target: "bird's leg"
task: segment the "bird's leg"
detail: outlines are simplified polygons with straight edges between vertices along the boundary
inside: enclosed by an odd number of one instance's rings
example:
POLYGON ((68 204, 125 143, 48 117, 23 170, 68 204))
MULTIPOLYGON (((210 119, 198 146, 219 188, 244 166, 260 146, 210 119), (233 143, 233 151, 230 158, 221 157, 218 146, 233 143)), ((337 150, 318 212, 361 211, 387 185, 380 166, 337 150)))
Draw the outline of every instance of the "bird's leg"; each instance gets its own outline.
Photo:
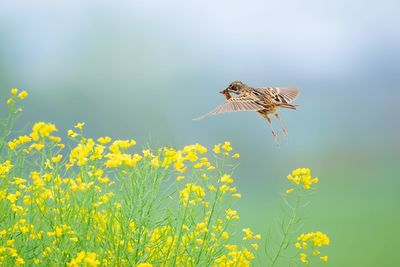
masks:
POLYGON ((269 115, 264 114, 266 115, 263 115, 266 119, 268 122, 270 126, 272 131, 272 135, 275 143, 278 144, 278 137, 275 131, 271 120, 268 116, 269 115))
POLYGON ((277 119, 278 120, 283 132, 283 134, 286 138, 288 136, 285 124, 284 123, 278 113, 275 113, 275 116, 277 119))

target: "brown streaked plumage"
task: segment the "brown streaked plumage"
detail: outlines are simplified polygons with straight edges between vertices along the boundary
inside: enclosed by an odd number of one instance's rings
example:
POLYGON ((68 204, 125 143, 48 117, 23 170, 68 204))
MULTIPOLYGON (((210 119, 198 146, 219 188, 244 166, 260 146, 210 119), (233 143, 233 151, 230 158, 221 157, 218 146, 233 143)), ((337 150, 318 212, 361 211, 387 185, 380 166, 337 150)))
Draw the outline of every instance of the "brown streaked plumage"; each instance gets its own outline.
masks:
POLYGON ((281 87, 283 88, 272 87, 254 88, 247 85, 240 81, 234 81, 224 90, 219 93, 223 94, 226 97, 227 101, 210 112, 204 115, 194 119, 195 120, 200 120, 209 116, 227 112, 248 111, 255 111, 268 121, 268 122, 271 127, 273 137, 275 142, 277 142, 277 135, 273 127, 271 119, 268 115, 274 115, 278 120, 282 129, 284 136, 287 136, 286 127, 280 117, 278 112, 279 108, 297 109, 298 105, 290 103, 297 98, 300 91, 295 87, 281 87), (231 96, 232 93, 237 96, 231 96))

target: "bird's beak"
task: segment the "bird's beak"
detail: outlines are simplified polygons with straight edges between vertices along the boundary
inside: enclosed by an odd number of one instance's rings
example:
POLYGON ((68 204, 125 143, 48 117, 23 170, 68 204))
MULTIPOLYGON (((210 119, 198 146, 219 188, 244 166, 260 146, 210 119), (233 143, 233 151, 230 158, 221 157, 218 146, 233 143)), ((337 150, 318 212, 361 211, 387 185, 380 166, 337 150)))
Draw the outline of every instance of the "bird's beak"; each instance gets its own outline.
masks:
POLYGON ((221 94, 225 94, 227 89, 225 89, 219 92, 221 94))

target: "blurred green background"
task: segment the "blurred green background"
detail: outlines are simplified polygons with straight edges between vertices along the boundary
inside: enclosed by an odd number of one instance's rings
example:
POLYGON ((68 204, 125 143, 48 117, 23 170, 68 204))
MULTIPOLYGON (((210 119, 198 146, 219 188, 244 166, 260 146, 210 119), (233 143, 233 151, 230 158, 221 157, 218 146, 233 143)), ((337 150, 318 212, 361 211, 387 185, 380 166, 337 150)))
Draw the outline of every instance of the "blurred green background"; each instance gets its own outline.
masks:
POLYGON ((295 167, 309 167, 320 180, 319 188, 310 205, 304 231, 321 230, 331 236, 330 261, 324 266, 399 266, 397 257, 400 232, 400 180, 398 168, 400 164, 400 87, 400 22, 398 1, 227 1, 7 1, 0 4, 0 97, 3 102, 11 87, 30 92, 20 126, 30 127, 34 121, 43 120, 56 123, 60 131, 64 133, 78 121, 85 121, 87 135, 95 137, 106 135, 121 138, 134 137, 141 144, 182 146, 186 144, 198 142, 209 147, 228 139, 242 155, 241 164, 235 176, 243 197, 238 203, 242 223, 263 234, 279 213, 279 193, 287 189, 286 175, 295 167), (302 107, 297 111, 285 110, 280 113, 288 126, 289 141, 281 140, 280 147, 274 144, 268 125, 256 113, 225 114, 197 122, 191 119, 210 110, 224 100, 218 93, 233 80, 241 80, 253 86, 280 86, 295 85, 303 90, 297 102, 302 107))

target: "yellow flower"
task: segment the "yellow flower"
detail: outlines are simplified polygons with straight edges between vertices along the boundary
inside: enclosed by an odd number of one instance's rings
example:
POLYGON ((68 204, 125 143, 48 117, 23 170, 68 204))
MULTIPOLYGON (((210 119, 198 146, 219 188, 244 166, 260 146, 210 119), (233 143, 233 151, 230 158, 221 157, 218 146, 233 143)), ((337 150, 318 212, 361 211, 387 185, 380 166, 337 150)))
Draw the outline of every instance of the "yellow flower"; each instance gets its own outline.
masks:
POLYGON ((321 256, 320 259, 325 262, 329 261, 328 260, 328 256, 321 256))
POLYGON ((16 95, 18 93, 18 89, 16 88, 12 88, 10 91, 10 92, 12 95, 16 95))
POLYGON ((224 193, 230 189, 230 187, 224 184, 225 185, 220 186, 219 189, 222 193, 224 193))
POLYGON ((110 142, 111 142, 111 138, 107 136, 103 137, 101 137, 97 139, 98 142, 104 145, 110 142))
POLYGON ((308 263, 308 258, 306 254, 305 253, 301 253, 300 256, 301 263, 302 262, 306 264, 308 263))
POLYGON ((208 188, 210 191, 214 191, 214 192, 218 190, 212 185, 209 185, 208 188))
POLYGON ((221 144, 217 144, 219 145, 215 145, 213 149, 213 152, 217 154, 220 154, 221 152, 221 144))
POLYGON ((24 265, 25 263, 24 259, 20 257, 18 257, 15 261, 16 265, 24 265))
POLYGON ((194 184, 186 184, 185 188, 179 192, 180 198, 180 203, 186 206, 190 204, 191 205, 195 205, 197 201, 198 202, 204 202, 203 198, 206 194, 203 188, 194 184))
POLYGON ((140 263, 135 267, 153 267, 153 265, 149 263, 140 263))
POLYGON ((241 198, 241 194, 240 193, 236 193, 231 195, 233 196, 231 197, 237 198, 241 198))
POLYGON ((228 152, 232 150, 231 143, 232 142, 226 141, 222 146, 223 149, 228 152))
POLYGON ((57 129, 55 125, 50 123, 40 122, 38 122, 34 124, 32 128, 32 132, 30 135, 34 141, 36 141, 41 137, 48 137, 50 136, 52 132, 57 131, 57 129))
POLYGON ((208 232, 207 225, 205 222, 201 222, 200 224, 199 222, 196 226, 196 230, 200 232, 204 232, 202 233, 208 232))
POLYGON ((62 155, 60 154, 54 157, 52 157, 52 162, 57 163, 61 161, 62 157, 62 155))
POLYGON ((196 239, 196 243, 199 245, 201 245, 205 242, 201 239, 196 239))
POLYGON ((8 98, 7 101, 8 106, 9 105, 13 103, 15 103, 15 102, 12 98, 8 98))
POLYGON ((0 163, 0 178, 6 178, 8 174, 12 168, 13 166, 9 160, 6 161, 2 163, 0 163))
POLYGON ((23 92, 19 93, 18 98, 22 99, 21 100, 25 99, 28 95, 29 94, 25 91, 21 91, 23 92))
POLYGON ((182 181, 184 178, 184 176, 177 176, 176 180, 178 181, 182 181))
POLYGON ((85 124, 84 122, 80 122, 78 123, 73 127, 80 130, 83 130, 83 128, 85 124))
POLYGON ((76 237, 71 237, 70 240, 74 242, 78 242, 78 238, 76 237))
POLYGON ((69 129, 67 133, 68 135, 69 136, 72 138, 76 138, 79 134, 74 132, 74 131, 70 129, 70 131, 69 129))
POLYGON ((325 234, 319 231, 315 232, 310 232, 306 234, 302 234, 297 238, 299 241, 306 242, 311 241, 314 247, 320 247, 329 245, 330 241, 329 237, 325 234))
POLYGON ((203 154, 207 152, 207 148, 197 143, 195 145, 195 149, 201 154, 203 154))
POLYGON ((229 220, 231 219, 235 220, 239 219, 239 216, 236 210, 233 210, 229 208, 226 211, 226 219, 229 220))
POLYGON ((229 237, 229 233, 225 231, 221 234, 221 238, 226 239, 230 238, 229 237))
POLYGON ((235 153, 232 157, 233 158, 239 158, 240 156, 240 154, 239 153, 235 153))
POLYGON ((286 191, 287 195, 288 194, 294 191, 294 190, 295 189, 291 188, 287 190, 286 191))
POLYGON ((248 240, 252 238, 253 236, 253 232, 249 229, 251 228, 246 228, 242 230, 245 234, 245 238, 244 236, 243 240, 248 240))
POLYGON ((31 141, 32 140, 29 136, 23 135, 24 136, 19 136, 18 138, 8 142, 8 145, 11 150, 13 150, 20 145, 31 141))
POLYGON ((40 142, 42 143, 33 143, 29 148, 30 150, 35 149, 38 151, 42 150, 44 147, 44 143, 40 142))
POLYGON ((312 178, 310 169, 306 168, 300 168, 292 171, 292 173, 287 176, 288 180, 289 180, 296 184, 302 184, 303 188, 307 190, 311 189, 311 185, 319 182, 319 179, 317 178, 312 178))
POLYGON ((228 183, 229 184, 234 182, 234 181, 229 174, 225 174, 221 177, 220 182, 224 183, 228 183))
POLYGON ((261 239, 261 235, 259 234, 255 235, 253 237, 254 240, 260 240, 261 239))
POLYGON ((253 249, 257 251, 259 249, 259 245, 255 243, 254 243, 250 245, 254 248, 253 249))

